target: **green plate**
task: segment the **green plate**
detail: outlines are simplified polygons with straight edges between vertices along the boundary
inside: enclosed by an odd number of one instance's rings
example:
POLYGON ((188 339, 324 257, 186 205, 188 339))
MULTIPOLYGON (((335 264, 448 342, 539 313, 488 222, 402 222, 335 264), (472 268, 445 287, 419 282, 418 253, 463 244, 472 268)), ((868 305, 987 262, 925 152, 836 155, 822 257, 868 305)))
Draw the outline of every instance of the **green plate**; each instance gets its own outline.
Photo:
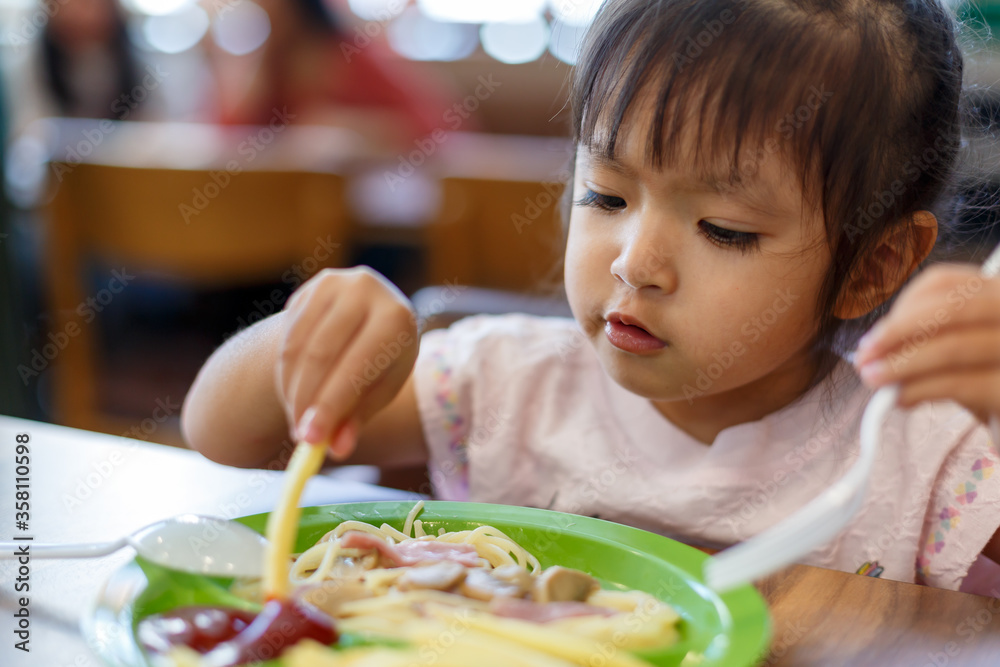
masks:
MULTIPOLYGON (((487 504, 427 501, 420 516, 426 531, 470 529, 485 524, 495 526, 537 556, 543 567, 557 564, 586 571, 601 580, 606 588, 643 590, 671 604, 681 615, 681 641, 669 649, 640 655, 657 667, 701 665, 743 667, 757 664, 767 654, 772 626, 766 605, 756 590, 748 585, 719 596, 703 584, 702 567, 708 556, 695 549, 656 534, 597 519, 539 509, 487 504)), ((188 604, 248 605, 227 593, 227 580, 175 572, 137 559, 115 574, 105 587, 83 628, 90 645, 112 667, 145 667, 148 663, 135 641, 135 626, 145 616, 188 604)), ((331 505, 303 509, 295 550, 302 551, 343 520, 354 519, 377 525, 385 522, 400 529, 413 501, 395 501, 331 505)), ((266 513, 239 519, 254 529, 264 532, 266 513)))

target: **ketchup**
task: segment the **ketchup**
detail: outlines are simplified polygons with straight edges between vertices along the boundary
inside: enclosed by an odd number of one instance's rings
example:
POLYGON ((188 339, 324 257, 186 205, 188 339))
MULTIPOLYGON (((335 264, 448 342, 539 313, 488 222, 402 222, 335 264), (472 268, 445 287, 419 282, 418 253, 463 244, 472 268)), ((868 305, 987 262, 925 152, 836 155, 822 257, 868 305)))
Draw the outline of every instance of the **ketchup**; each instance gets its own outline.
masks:
POLYGON ((139 636, 146 647, 155 652, 166 653, 174 646, 185 645, 206 656, 208 663, 219 667, 226 667, 273 659, 301 640, 307 638, 326 645, 334 643, 338 636, 329 618, 292 600, 270 600, 256 617, 251 613, 222 607, 186 607, 148 618, 140 623, 139 636))
POLYGON ((256 613, 237 609, 203 606, 191 606, 177 609, 144 619, 139 626, 139 639, 149 650, 159 653, 167 653, 174 646, 185 645, 200 653, 206 653, 221 643, 230 640, 247 627, 256 617, 256 613))

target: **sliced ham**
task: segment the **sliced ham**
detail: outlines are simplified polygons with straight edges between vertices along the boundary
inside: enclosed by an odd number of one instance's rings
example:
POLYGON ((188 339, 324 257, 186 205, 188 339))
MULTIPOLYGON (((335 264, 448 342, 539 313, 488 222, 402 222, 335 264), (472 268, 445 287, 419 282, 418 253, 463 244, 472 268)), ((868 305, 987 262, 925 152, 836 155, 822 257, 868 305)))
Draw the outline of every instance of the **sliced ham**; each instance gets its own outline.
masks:
POLYGON ((551 602, 542 604, 530 600, 506 597, 497 597, 491 603, 489 608, 493 615, 539 623, 546 623, 566 618, 592 615, 611 616, 619 612, 613 609, 575 601, 565 602, 551 602))
POLYGON ((470 544, 449 543, 434 541, 419 541, 415 540, 401 543, 395 546, 396 551, 405 559, 403 565, 411 565, 426 561, 440 561, 444 560, 456 562, 467 567, 475 567, 480 565, 480 558, 474 546, 470 544))
POLYGON ((343 548, 366 550, 377 550, 382 558, 395 567, 415 565, 424 562, 447 561, 455 562, 467 567, 476 567, 481 563, 474 545, 424 540, 411 540, 392 545, 374 535, 358 531, 347 531, 340 539, 340 543, 343 548))

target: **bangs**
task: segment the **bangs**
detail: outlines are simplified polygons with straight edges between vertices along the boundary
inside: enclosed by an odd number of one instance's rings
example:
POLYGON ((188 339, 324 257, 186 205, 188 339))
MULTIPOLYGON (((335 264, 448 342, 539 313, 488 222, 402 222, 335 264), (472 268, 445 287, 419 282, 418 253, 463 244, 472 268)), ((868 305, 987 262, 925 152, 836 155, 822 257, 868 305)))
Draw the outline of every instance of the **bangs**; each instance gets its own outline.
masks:
MULTIPOLYGON (((644 155, 629 156, 654 168, 691 172, 723 186, 752 180, 765 160, 774 159, 798 180, 803 196, 822 213, 832 260, 818 303, 821 320, 815 350, 847 349, 886 309, 892 297, 872 290, 865 314, 849 321, 837 318, 841 291, 868 268, 888 233, 916 236, 912 215, 921 210, 949 218, 962 133, 963 60, 952 11, 937 0, 607 0, 585 37, 570 91, 574 145, 610 162, 620 160, 618 141, 642 145, 644 155)), ((567 222, 571 197, 565 197, 563 206, 567 222)), ((888 274, 876 272, 871 281, 885 281, 888 274)))
POLYGON ((878 115, 878 109, 848 113, 846 107, 879 103, 889 82, 875 71, 862 72, 858 57, 863 41, 879 37, 846 30, 834 12, 824 16, 796 10, 792 3, 702 2, 619 2, 605 8, 588 33, 572 90, 574 139, 587 150, 613 160, 622 127, 636 117, 649 118, 649 127, 629 129, 645 133, 646 162, 657 169, 684 161, 686 167, 736 183, 755 174, 761 162, 776 153, 801 179, 802 192, 830 196, 825 185, 835 167, 831 147, 860 140, 850 123, 835 123, 830 120, 878 115), (650 114, 635 114, 639 98, 654 111, 650 114))

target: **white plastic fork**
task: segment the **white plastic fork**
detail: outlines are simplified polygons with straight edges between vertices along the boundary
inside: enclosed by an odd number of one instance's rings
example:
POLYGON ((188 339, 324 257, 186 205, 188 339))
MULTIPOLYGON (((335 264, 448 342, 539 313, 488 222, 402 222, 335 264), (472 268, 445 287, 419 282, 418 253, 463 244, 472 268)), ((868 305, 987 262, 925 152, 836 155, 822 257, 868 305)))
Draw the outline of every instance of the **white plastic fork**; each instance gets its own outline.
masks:
MULTIPOLYGON (((708 559, 704 566, 705 583, 712 589, 721 593, 759 579, 795 562, 838 535, 856 513, 865 496, 873 463, 881 441, 881 429, 886 418, 898 401, 899 385, 888 385, 876 391, 865 408, 860 428, 860 450, 858 458, 843 476, 793 515, 755 536, 708 559)), ((981 273, 985 278, 1000 274, 1000 244, 981 266, 981 273)), ((1000 447, 1000 419, 993 414, 990 421, 991 433, 994 447, 1000 447)))

